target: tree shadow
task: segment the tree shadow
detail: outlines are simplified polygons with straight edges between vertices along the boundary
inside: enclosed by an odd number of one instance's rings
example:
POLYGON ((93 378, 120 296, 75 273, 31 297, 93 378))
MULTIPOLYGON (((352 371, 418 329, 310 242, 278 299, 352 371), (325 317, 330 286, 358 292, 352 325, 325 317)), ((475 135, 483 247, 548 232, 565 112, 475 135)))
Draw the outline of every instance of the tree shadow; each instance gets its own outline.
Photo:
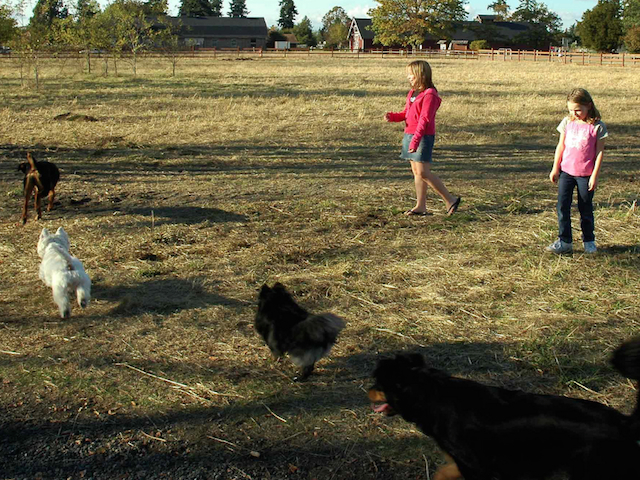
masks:
MULTIPOLYGON (((173 278, 169 279, 155 279, 133 285, 111 286, 107 287, 99 285, 94 286, 93 293, 94 298, 112 303, 118 304, 109 311, 109 314, 117 317, 145 313, 167 314, 185 310, 202 308, 212 305, 222 305, 235 308, 248 305, 248 302, 228 298, 212 292, 205 284, 209 282, 203 277, 195 277, 186 279, 173 278)), ((153 276, 153 270, 148 274, 153 276)))

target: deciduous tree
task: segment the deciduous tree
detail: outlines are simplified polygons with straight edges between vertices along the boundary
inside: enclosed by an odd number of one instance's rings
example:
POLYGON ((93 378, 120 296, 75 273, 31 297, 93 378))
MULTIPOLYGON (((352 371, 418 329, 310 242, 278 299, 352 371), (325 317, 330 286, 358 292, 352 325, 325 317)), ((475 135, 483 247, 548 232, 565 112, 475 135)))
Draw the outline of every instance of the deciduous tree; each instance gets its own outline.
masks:
POLYGON ((8 5, 0 4, 0 45, 6 45, 17 33, 17 21, 12 17, 13 13, 13 9, 8 5))
POLYGON ((346 12, 342 7, 337 6, 333 8, 323 16, 321 32, 322 38, 325 42, 327 47, 341 47, 347 40, 350 18, 346 12))
POLYGON ((493 11, 498 18, 498 20, 503 21, 509 19, 509 10, 510 8, 506 1, 507 0, 495 0, 493 3, 487 6, 488 9, 493 11))
POLYGON ((372 28, 375 34, 375 40, 384 45, 401 45, 406 47, 411 46, 416 48, 423 43, 428 35, 438 38, 446 37, 452 32, 454 22, 465 19, 467 14, 464 8, 464 0, 375 0, 379 5, 368 12, 372 19, 372 28))

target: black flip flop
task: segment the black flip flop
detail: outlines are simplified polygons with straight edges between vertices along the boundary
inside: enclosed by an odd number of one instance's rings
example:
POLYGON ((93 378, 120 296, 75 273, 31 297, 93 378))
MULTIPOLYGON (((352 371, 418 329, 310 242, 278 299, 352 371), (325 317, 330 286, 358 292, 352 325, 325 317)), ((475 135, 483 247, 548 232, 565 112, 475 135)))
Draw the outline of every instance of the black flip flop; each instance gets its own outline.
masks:
POLYGON ((418 212, 411 210, 409 210, 404 213, 407 216, 426 216, 429 214, 425 211, 426 212, 418 212))
POLYGON ((450 206, 447 212, 447 216, 450 216, 454 214, 457 210, 459 206, 461 201, 461 197, 458 197, 454 203, 450 206))

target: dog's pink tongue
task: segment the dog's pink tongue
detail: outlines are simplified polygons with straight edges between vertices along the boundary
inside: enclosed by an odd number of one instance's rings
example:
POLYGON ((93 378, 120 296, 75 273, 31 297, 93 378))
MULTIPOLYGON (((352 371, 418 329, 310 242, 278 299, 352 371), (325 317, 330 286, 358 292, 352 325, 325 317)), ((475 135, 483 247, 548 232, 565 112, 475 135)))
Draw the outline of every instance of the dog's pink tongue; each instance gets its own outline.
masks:
POLYGON ((378 405, 373 405, 373 410, 377 413, 382 413, 386 412, 389 408, 389 405, 386 403, 378 405))

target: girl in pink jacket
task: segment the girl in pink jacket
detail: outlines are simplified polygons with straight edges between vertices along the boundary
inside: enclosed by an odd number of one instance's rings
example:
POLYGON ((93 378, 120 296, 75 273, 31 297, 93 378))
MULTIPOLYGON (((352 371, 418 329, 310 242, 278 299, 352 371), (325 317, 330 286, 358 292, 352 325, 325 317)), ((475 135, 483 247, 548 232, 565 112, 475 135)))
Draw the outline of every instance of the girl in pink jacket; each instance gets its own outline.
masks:
POLYGON ((410 160, 416 192, 416 205, 411 209, 405 212, 405 215, 415 215, 422 216, 426 215, 426 195, 428 186, 432 187, 442 198, 445 203, 448 217, 457 211, 462 197, 452 195, 438 177, 431 170, 432 155, 435 137, 435 115, 441 103, 441 99, 432 81, 432 74, 430 65, 425 61, 412 61, 407 67, 407 76, 411 89, 408 94, 404 110, 400 112, 389 112, 385 114, 385 119, 389 122, 405 122, 404 136, 402 146, 401 158, 410 160))

